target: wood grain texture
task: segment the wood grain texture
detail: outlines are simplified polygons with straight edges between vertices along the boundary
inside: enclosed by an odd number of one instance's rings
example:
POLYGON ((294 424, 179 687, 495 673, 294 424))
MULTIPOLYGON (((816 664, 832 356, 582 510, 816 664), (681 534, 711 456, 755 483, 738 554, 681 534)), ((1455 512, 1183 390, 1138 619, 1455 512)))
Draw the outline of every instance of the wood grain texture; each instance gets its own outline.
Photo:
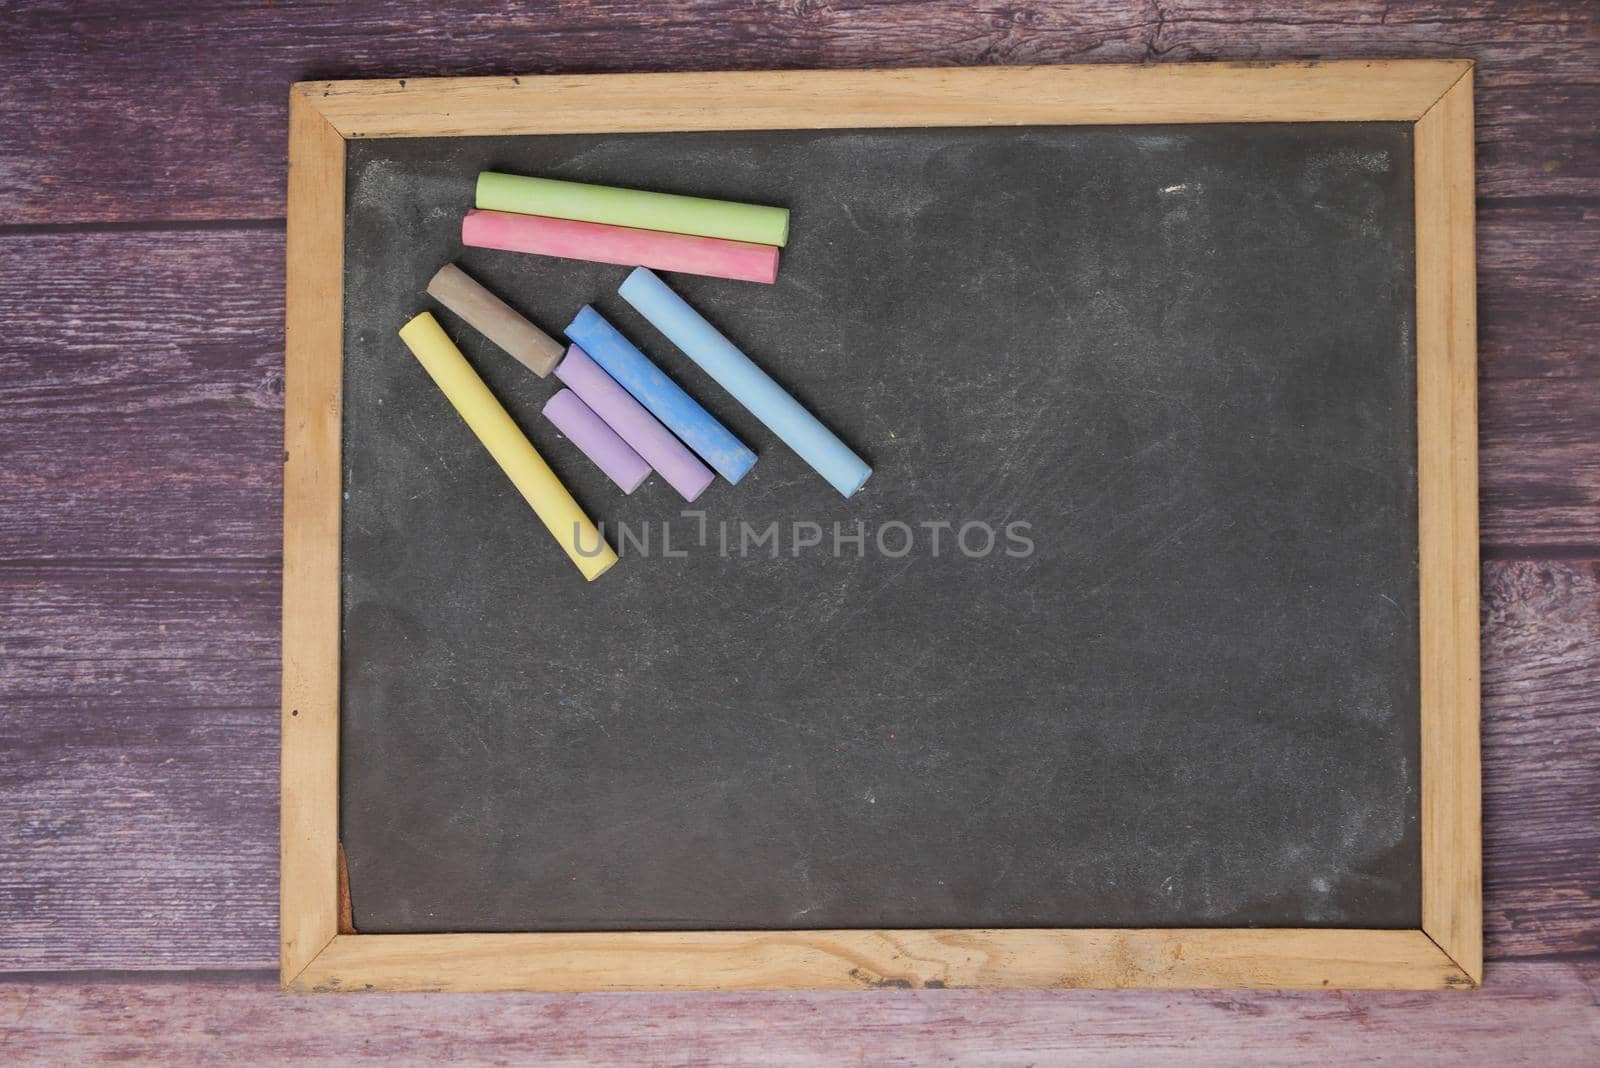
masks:
MULTIPOLYGON (((183 561, 168 565, 31 564, 0 567, 0 707, 6 708, 4 749, 17 757, 0 765, 0 826, 21 828, 0 856, 0 915, 28 917, 0 939, 0 970, 269 966, 276 958, 276 731, 272 727, 278 664, 276 562, 246 566, 183 561), (103 795, 68 812, 62 804, 99 790, 103 795), (115 884, 116 911, 103 903, 115 884)), ((1489 955, 1494 959, 1600 951, 1600 730, 1600 659, 1600 561, 1488 561, 1483 570, 1484 656, 1485 906, 1489 955)))
POLYGON ((787 129, 1220 122, 1412 121, 1420 117, 1470 69, 1470 61, 1455 60, 1294 62, 1251 65, 1216 63, 938 68, 865 71, 793 71, 586 76, 582 75, 308 82, 295 86, 347 138, 747 129, 787 129))
POLYGON ((1223 60, 1466 57, 1479 59, 1480 193, 1493 196, 1594 196, 1600 179, 1600 152, 1588 117, 1600 111, 1600 85, 1593 77, 1600 14, 1583 0, 1482 4, 1467 0, 1429 0, 1401 5, 1365 0, 1301 6, 1263 0, 1242 3, 1096 0, 1068 5, 940 0, 927 4, 801 3, 753 8, 734 0, 620 0, 541 7, 497 0, 464 10, 418 0, 321 5, 304 0, 208 9, 203 17, 185 17, 166 3, 46 0, 0 11, 0 98, 7 136, 0 140, 0 213, 13 222, 283 217, 285 118, 282 97, 292 81, 330 78, 784 68, 842 68, 1211 59, 1223 60), (67 132, 53 121, 62 112, 75 116, 67 132))
POLYGON ((426 1063, 872 1065, 953 1063, 991 1065, 1086 1063, 1137 1066, 1174 1061, 1198 1068, 1284 1063, 1566 1065, 1590 1063, 1600 1036, 1593 1004, 1600 988, 1594 964, 1544 962, 1492 965, 1486 989, 1469 995, 1406 992, 1024 991, 891 990, 850 992, 590 995, 490 994, 285 998, 267 978, 200 977, 197 981, 24 981, 0 984, 0 1038, 10 1063, 26 1065, 111 1061, 371 1065, 426 1063))
MULTIPOLYGON (((624 990, 841 987, 866 974, 918 986, 1381 987, 1478 986, 1482 977, 1482 878, 1479 716, 1477 397, 1473 86, 1470 60, 1375 61, 1048 66, 870 71, 497 77, 304 82, 291 92, 286 431, 281 915, 283 984, 291 990, 624 990), (320 951, 327 911, 348 906, 341 878, 324 877, 338 842, 338 664, 339 624, 336 603, 340 555, 338 463, 339 375, 342 358, 337 235, 343 222, 345 138, 423 138, 665 131, 1347 121, 1415 121, 1417 453, 1421 653, 1422 931, 1208 930, 687 931, 339 936, 320 951)), ((428 314, 419 317, 470 382, 478 380, 428 314)), ((415 320, 400 332, 415 355, 429 362, 411 335, 415 320)))
POLYGON ((1482 977, 1482 883, 1479 724, 1478 476, 1472 76, 1469 72, 1453 85, 1415 125, 1418 500, 1421 658, 1422 927, 1475 981, 1482 977))
MULTIPOLYGON (((1376 1064, 1407 1048, 1452 1061, 1581 1063, 1595 1044, 1592 975, 1555 997, 1546 979, 1566 965, 1497 963, 1518 956, 1600 954, 1600 735, 1597 731, 1600 516, 1600 392, 1592 240, 1600 178, 1595 7, 1580 0, 1516 2, 1155 3, 795 5, 774 9, 710 0, 665 6, 634 0, 535 9, 501 0, 461 12, 412 0, 327 6, 290 2, 191 12, 169 5, 54 2, 0 10, 0 202, 6 225, 282 217, 287 84, 298 79, 385 75, 1046 62, 1469 55, 1477 59, 1483 535, 1494 556, 1484 567, 1484 777, 1488 988, 1467 998, 1418 994, 894 993, 869 1014, 860 995, 282 999, 274 982, 10 986, 0 1015, 8 1056, 52 1061, 145 1054, 169 1060, 335 1052, 340 1058, 691 1060, 700 1051, 794 1063, 810 1060, 1063 1059, 1082 1049, 1145 1064, 1152 1049, 1206 1064, 1327 1055, 1376 1064), (55 1056, 75 1031, 83 1057, 55 1056)), ((272 230, 148 231, 0 234, 0 251, 28 268, 0 290, 0 314, 17 335, 0 345, 0 597, 0 701, 16 762, 0 767, 0 828, 26 828, 0 856, 0 916, 28 915, 25 933, 0 938, 0 968, 269 966, 275 958, 273 768, 275 687, 277 583, 239 577, 277 554, 280 467, 250 457, 279 455, 282 235, 272 230), (116 795, 79 818, 48 818, 53 776, 116 795), (93 436, 39 408, 54 404, 110 420, 93 436), (91 874, 106 868, 126 898, 109 914, 91 874), (246 718, 208 732, 202 717, 224 707, 246 718)))
POLYGON ((10 283, 0 287, 0 318, 6 325, 0 361, 0 560, 277 559, 281 546, 282 396, 282 234, 272 228, 181 232, 147 231, 82 234, 13 234, 0 236, 0 258, 20 268, 10 283))
POLYGON ((1321 988, 1430 989, 1470 988, 1477 983, 1420 931, 1249 929, 1167 930, 970 930, 669 932, 398 935, 340 935, 289 985, 306 992, 417 991, 683 991, 716 989, 1047 988, 1321 988))
POLYGON ((277 959, 277 795, 278 561, 152 561, 0 565, 0 817, 0 969, 268 967, 277 959))
MULTIPOLYGON (((249 577, 278 564, 281 479, 281 236, 273 230, 0 235, 0 253, 28 265, 28 284, 0 287, 0 309, 12 330, 0 356, 0 560, 9 585, 0 628, 0 674, 34 697, 28 716, 67 716, 50 702, 109 703, 137 694, 170 717, 157 728, 182 739, 194 709, 214 706, 239 654, 275 663, 277 584, 249 577), (170 680, 155 688, 129 689, 118 661, 139 655, 167 662, 170 680)), ((1529 564, 1537 576, 1508 587, 1503 560, 1484 571, 1486 607, 1485 728, 1492 735, 1503 714, 1518 725, 1485 750, 1488 797, 1503 807, 1487 824, 1490 946, 1499 956, 1593 951, 1599 878, 1588 818, 1600 802, 1599 761, 1573 765, 1562 757, 1593 751, 1577 696, 1600 691, 1600 676, 1583 658, 1562 613, 1600 613, 1583 561, 1529 564), (1516 645, 1497 653, 1498 620, 1515 621, 1516 645), (1542 618, 1524 618, 1518 601, 1536 597, 1542 618), (1561 799, 1538 792, 1548 778, 1561 799)), ((1490 357, 1549 378, 1486 378, 1482 390, 1483 537, 1491 556, 1534 558, 1599 551, 1600 509, 1600 391, 1589 378, 1556 376, 1594 349, 1591 327, 1542 336, 1537 328, 1576 298, 1564 286, 1584 273, 1581 230, 1555 220, 1530 224, 1523 204, 1505 233, 1516 249, 1500 275, 1484 277, 1484 334, 1532 339, 1490 357)), ((92 840, 125 841, 164 827, 116 810, 101 823, 76 824, 58 852, 43 838, 16 855, 10 899, 43 908, 61 940, 0 942, 0 965, 15 967, 133 967, 143 959, 200 966, 271 959, 260 940, 273 918, 256 910, 245 874, 218 877, 240 930, 215 943, 178 923, 202 907, 162 894, 160 870, 131 855, 116 858, 153 921, 143 930, 99 924, 74 875, 95 865, 92 840)), ((227 835, 271 836, 271 823, 240 825, 235 785, 257 783, 276 756, 267 751, 208 753, 205 788, 215 787, 216 839, 200 834, 195 849, 227 849, 227 835)), ((118 771, 106 746, 84 744, 65 759, 84 783, 118 771)), ((276 701, 270 668, 253 698, 228 692, 225 701, 264 707, 276 701)), ((25 780, 0 802, 22 812, 32 803, 25 780)), ((67 732, 92 735, 95 719, 88 713, 62 722, 67 732)), ((162 797, 175 786, 159 777, 147 789, 162 797)), ((262 863, 252 877, 273 880, 276 868, 262 863)))
POLYGON ((109 966, 163 968, 269 965, 276 959, 276 729, 271 707, 278 673, 276 632, 277 562, 147 562, 117 567, 76 563, 0 566, 0 802, 0 967, 16 970, 109 966))
POLYGON ((1600 411, 1600 380, 1589 378, 1546 379, 1485 382, 1480 393, 1479 447, 1481 536, 1485 554, 1512 555, 1533 559, 1548 556, 1590 555, 1600 541, 1600 411))
POLYGON ((343 302, 344 141, 312 107, 300 99, 291 101, 289 220, 286 244, 283 614, 281 726, 279 918, 282 980, 287 985, 337 934, 338 880, 338 791, 340 600, 339 577, 342 471, 340 462, 343 302))
POLYGON ((1600 561, 1558 563, 1490 562, 1483 571, 1483 701, 1485 900, 1486 947, 1490 957, 1600 954, 1600 769, 1600 600, 1600 561))
POLYGON ((1480 377, 1488 379, 1546 376, 1600 376, 1600 289, 1592 283, 1592 236, 1600 227, 1600 197, 1561 199, 1480 199, 1477 226, 1480 377))
MULTIPOLYGON (((277 558, 281 547, 282 423, 282 236, 274 230, 219 230, 0 235, 0 257, 29 264, 27 285, 0 286, 0 314, 10 329, 0 360, 0 559, 277 558)), ((1480 395, 1482 533, 1487 553, 1535 558, 1600 543, 1600 388, 1582 373, 1600 354, 1600 290, 1589 282, 1588 238, 1594 226, 1562 206, 1549 213, 1523 204, 1500 215, 1497 244, 1484 243, 1480 288, 1483 379, 1480 395)))

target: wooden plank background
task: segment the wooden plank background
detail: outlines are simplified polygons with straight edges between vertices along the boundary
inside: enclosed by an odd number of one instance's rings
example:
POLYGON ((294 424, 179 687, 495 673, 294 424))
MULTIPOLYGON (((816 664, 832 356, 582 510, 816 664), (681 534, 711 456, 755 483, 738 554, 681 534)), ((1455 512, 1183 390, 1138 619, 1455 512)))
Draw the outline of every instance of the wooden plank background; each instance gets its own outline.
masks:
POLYGON ((1057 1060, 1078 1050, 1142 1060, 1139 1040, 1203 1064, 1315 1055, 1374 1059, 1399 1047, 1451 1059, 1572 1062, 1596 1046, 1600 921, 1600 295, 1594 276, 1600 208, 1600 9, 1584 0, 1384 3, 1373 0, 912 4, 619 0, 561 3, 208 3, 45 0, 0 8, 0 438, 0 1044, 9 1059, 196 1058, 213 1050, 260 1056, 595 1060, 1057 1060), (275 994, 278 612, 281 537, 283 213, 287 87, 293 80, 357 76, 1422 56, 1477 58, 1487 985, 1482 995, 873 992, 869 994, 291 999, 275 994))

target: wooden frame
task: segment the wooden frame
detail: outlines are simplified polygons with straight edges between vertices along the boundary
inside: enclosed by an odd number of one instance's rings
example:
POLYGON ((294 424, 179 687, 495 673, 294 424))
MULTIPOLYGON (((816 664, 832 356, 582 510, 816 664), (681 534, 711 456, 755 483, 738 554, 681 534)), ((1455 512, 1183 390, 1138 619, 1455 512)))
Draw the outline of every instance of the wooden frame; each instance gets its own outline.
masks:
POLYGON ((1467 60, 1252 64, 1085 66, 841 72, 517 77, 301 83, 291 90, 287 285, 280 927, 282 983, 292 990, 646 990, 819 987, 1474 987, 1482 978, 1472 65, 1467 60), (633 131, 1055 124, 1376 121, 1414 122, 1421 668, 1422 924, 1420 930, 1256 929, 933 930, 393 935, 341 934, 338 823, 340 463, 345 140, 355 138, 633 131))

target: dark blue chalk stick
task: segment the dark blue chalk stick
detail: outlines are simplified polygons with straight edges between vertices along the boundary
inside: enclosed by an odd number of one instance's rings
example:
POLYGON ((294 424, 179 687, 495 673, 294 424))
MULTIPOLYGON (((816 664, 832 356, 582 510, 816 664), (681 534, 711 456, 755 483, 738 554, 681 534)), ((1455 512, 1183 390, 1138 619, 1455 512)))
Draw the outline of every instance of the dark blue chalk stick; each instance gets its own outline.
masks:
POLYGON ((588 304, 566 328, 566 334, 674 434, 730 483, 737 483, 754 465, 757 455, 733 435, 588 304))

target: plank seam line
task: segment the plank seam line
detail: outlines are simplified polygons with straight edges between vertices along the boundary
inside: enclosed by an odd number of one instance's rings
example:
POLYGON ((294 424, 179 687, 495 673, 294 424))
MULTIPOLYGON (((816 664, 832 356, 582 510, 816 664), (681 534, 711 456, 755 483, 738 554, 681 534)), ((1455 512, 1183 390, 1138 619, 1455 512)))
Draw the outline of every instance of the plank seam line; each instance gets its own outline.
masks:
POLYGON ((262 967, 176 968, 53 970, 0 971, 0 986, 29 984, 48 985, 78 985, 123 983, 158 984, 169 983, 174 985, 213 982, 235 982, 249 980, 275 985, 278 979, 278 970, 262 967))
POLYGON ((1600 546, 1589 544, 1533 544, 1501 543, 1480 539, 1480 561, 1519 562, 1582 562, 1600 560, 1600 546))
POLYGON ((0 224, 0 237, 76 235, 99 233, 113 233, 265 231, 284 231, 287 220, 280 218, 217 219, 213 220, 93 220, 59 223, 38 223, 0 224))
POLYGON ((281 568, 281 554, 266 555, 216 556, 0 556, 0 570, 41 570, 105 572, 178 572, 211 571, 231 574, 261 571, 274 572, 281 568))

